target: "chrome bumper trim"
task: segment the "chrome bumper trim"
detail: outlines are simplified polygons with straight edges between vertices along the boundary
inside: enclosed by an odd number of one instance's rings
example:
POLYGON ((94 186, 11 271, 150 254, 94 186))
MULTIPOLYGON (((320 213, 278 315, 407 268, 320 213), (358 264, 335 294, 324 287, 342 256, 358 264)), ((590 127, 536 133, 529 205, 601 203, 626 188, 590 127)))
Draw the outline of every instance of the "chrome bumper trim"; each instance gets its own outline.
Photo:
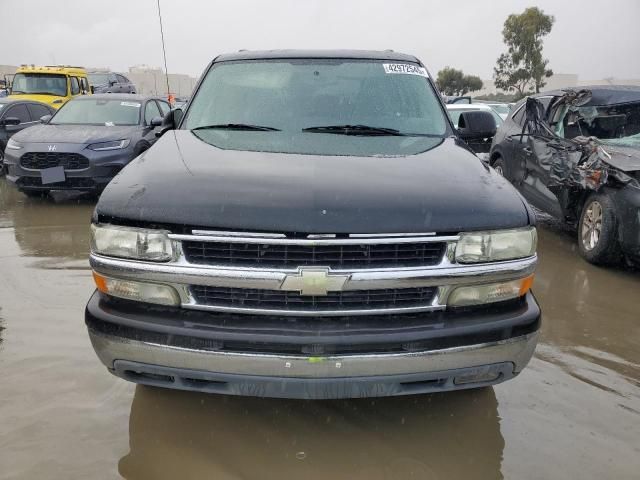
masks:
POLYGON ((181 306, 188 309, 246 314, 306 316, 381 315, 440 311, 445 310, 449 294, 456 285, 469 285, 514 280, 533 274, 537 260, 536 256, 519 260, 473 265, 452 264, 445 259, 440 265, 432 267, 360 270, 326 270, 336 274, 345 274, 349 276, 341 290, 348 291, 426 287, 438 287, 437 293, 429 304, 410 307, 319 311, 315 310, 287 310, 235 307, 198 304, 189 289, 189 285, 270 290, 281 290, 287 276, 298 271, 297 269, 266 269, 195 265, 183 262, 154 263, 105 257, 92 253, 90 257, 91 267, 98 273, 106 276, 136 281, 156 282, 172 286, 180 297, 181 306))
MULTIPOLYGON (((90 257, 91 267, 98 273, 119 278, 143 281, 143 280, 168 284, 197 285, 222 287, 279 290, 287 275, 297 272, 297 268, 293 269, 270 269, 206 266, 178 263, 154 263, 105 257, 92 253, 90 257)), ((342 290, 357 290, 403 288, 488 283, 496 281, 506 281, 524 277, 533 273, 538 258, 534 256, 525 259, 485 264, 465 265, 444 264, 439 266, 389 269, 355 270, 329 270, 332 272, 350 274, 349 280, 345 284, 342 290)))
POLYGON ((187 349, 131 340, 95 332, 90 329, 89 335, 96 353, 104 365, 112 370, 116 359, 161 366, 231 374, 263 376, 268 377, 321 378, 362 377, 432 372, 481 366, 505 362, 514 363, 514 373, 521 371, 529 361, 534 352, 538 337, 538 332, 497 342, 421 352, 336 356, 309 356, 256 354, 221 352, 187 349))

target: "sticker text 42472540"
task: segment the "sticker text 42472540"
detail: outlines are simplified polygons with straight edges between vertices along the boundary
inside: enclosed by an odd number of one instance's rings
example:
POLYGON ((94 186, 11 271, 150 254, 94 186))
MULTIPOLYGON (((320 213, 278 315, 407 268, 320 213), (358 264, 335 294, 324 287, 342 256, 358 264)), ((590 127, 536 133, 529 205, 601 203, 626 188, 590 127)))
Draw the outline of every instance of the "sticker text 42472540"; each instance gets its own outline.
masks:
POLYGON ((428 77, 428 74, 425 68, 416 65, 404 63, 396 63, 392 64, 383 64, 384 69, 386 74, 403 74, 416 75, 426 77, 428 77))

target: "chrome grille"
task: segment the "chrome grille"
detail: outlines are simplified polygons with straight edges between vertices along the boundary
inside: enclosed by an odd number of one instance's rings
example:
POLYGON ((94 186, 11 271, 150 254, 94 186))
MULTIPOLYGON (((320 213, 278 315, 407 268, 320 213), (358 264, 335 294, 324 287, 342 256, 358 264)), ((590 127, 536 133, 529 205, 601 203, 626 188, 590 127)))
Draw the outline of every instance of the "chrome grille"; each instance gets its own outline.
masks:
POLYGON ((76 153, 54 152, 29 152, 22 155, 20 159, 20 163, 23 168, 32 169, 43 169, 61 166, 66 170, 75 170, 84 169, 89 167, 89 161, 85 156, 76 153))
POLYGON ((343 311, 368 309, 372 310, 385 309, 411 308, 431 305, 438 291, 437 287, 426 287, 395 289, 363 290, 330 292, 325 296, 305 296, 295 292, 287 291, 203 286, 198 284, 190 287, 191 294, 199 305, 236 308, 287 311, 296 311, 300 310, 321 312, 339 310, 343 311))
POLYGON ((410 243, 375 243, 319 245, 306 245, 275 243, 242 243, 236 242, 182 241, 182 247, 186 258, 190 263, 206 265, 245 266, 260 268, 278 268, 310 266, 325 266, 336 269, 353 268, 357 269, 426 266, 438 265, 443 257, 446 247, 446 242, 410 243))

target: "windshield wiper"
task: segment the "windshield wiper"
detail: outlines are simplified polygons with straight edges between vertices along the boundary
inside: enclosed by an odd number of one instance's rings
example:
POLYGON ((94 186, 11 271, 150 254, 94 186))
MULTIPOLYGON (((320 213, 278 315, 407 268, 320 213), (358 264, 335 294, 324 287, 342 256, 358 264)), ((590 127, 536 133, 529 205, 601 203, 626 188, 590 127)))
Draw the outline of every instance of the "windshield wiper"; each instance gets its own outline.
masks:
POLYGON ((237 123, 228 123, 224 124, 216 124, 197 127, 192 129, 193 130, 220 129, 232 130, 247 131, 280 131, 280 129, 275 128, 271 127, 247 124, 237 123))
POLYGON ((403 136, 405 135, 398 130, 390 128, 369 126, 365 125, 330 125, 326 126, 320 126, 304 128, 302 131, 316 133, 325 133, 349 135, 380 135, 403 136))

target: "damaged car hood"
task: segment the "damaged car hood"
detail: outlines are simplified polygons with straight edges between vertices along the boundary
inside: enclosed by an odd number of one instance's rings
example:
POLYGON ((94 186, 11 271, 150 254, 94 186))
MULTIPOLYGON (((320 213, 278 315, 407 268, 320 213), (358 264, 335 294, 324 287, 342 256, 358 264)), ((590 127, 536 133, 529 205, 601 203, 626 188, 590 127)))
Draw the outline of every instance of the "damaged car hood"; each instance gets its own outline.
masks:
POLYGON ((225 150, 204 142, 187 130, 169 131, 150 149, 127 166, 105 189, 96 208, 97 219, 102 222, 154 223, 185 228, 198 227, 248 231, 268 231, 322 233, 362 233, 451 232, 522 227, 533 222, 522 197, 505 179, 487 167, 453 138, 438 139, 430 150, 414 155, 388 157, 382 156, 338 156, 225 150))
POLYGON ((608 156, 605 155, 604 162, 626 173, 627 172, 640 171, 640 148, 626 147, 606 143, 602 143, 602 147, 608 156))

